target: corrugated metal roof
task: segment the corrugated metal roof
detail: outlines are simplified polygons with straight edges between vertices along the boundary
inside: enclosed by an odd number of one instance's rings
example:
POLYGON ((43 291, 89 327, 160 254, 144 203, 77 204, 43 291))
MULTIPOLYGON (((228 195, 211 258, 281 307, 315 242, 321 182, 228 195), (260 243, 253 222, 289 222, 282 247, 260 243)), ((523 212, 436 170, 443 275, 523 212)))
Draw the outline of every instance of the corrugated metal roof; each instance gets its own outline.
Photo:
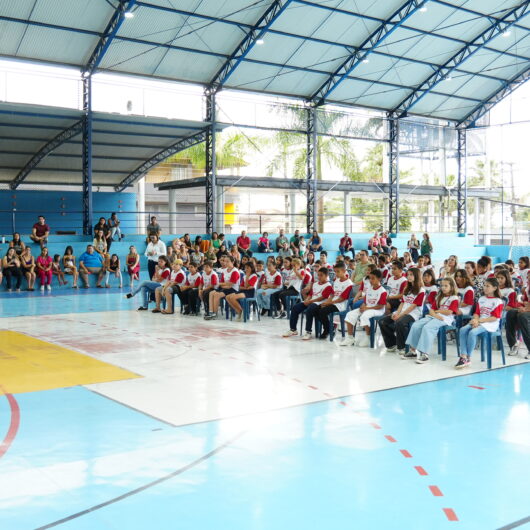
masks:
MULTIPOLYGON (((260 91, 308 98, 316 94, 339 68, 379 27, 387 30, 369 46, 369 62, 355 65, 320 101, 378 108, 392 112, 409 96, 417 91, 423 96, 406 109, 411 114, 460 120, 530 67, 530 17, 521 9, 508 32, 488 40, 482 49, 456 66, 449 82, 425 83, 431 75, 481 34, 517 7, 525 8, 530 2, 521 0, 430 0, 421 5, 403 0, 264 0, 260 1, 234 0, 205 1, 197 0, 138 0, 134 18, 125 19, 100 64, 100 69, 208 84, 262 17, 278 3, 283 7, 276 18, 262 22, 264 45, 254 45, 238 58, 234 70, 223 85, 229 88, 260 91), (389 19, 409 2, 413 8, 402 21, 396 17, 390 25, 389 19)), ((84 66, 113 14, 109 3, 97 0, 5 0, 0 5, 0 55, 19 57, 84 66)))

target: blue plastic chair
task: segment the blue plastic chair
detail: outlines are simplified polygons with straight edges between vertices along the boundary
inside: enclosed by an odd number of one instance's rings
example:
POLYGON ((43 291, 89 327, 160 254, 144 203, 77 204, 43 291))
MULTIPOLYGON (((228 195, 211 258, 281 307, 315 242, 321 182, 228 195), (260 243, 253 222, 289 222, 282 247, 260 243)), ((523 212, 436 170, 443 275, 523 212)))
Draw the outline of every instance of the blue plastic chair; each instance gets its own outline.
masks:
POLYGON ((499 325, 499 330, 494 332, 486 332, 480 336, 481 360, 483 363, 487 356, 487 368, 490 369, 492 368, 492 340, 495 339, 497 340, 497 345, 501 353, 502 361, 503 365, 506 365, 505 353, 504 348, 502 337, 501 329, 501 325, 499 325))
POLYGON ((372 317, 370 319, 370 348, 374 349, 375 345, 375 337, 377 330, 378 325, 380 320, 381 320, 387 316, 388 315, 384 314, 383 315, 372 317))
POLYGON ((335 316, 338 315, 340 320, 341 334, 344 339, 344 337, 346 332, 345 317, 349 311, 351 311, 353 307, 353 297, 350 296, 348 300, 347 306, 345 310, 337 312, 329 313, 329 335, 330 341, 334 340, 335 331, 334 320, 335 316))
POLYGON ((258 321, 260 321, 260 311, 255 297, 248 298, 240 299, 239 302, 242 308, 243 312, 243 322, 247 322, 250 318, 250 314, 251 308, 254 308, 258 318, 258 321))
POLYGON ((287 318, 290 318, 290 313, 293 306, 297 303, 301 301, 301 299, 300 294, 296 295, 291 295, 286 297, 286 306, 287 318))

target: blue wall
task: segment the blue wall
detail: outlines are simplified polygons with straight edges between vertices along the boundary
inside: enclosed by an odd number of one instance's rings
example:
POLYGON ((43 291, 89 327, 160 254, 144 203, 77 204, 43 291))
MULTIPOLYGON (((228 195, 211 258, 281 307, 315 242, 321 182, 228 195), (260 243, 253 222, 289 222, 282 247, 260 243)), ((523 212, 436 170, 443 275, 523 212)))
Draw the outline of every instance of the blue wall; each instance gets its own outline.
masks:
MULTIPOLYGON (((16 231, 25 234, 31 233, 31 229, 40 213, 45 216, 53 234, 58 230, 75 230, 78 234, 82 234, 82 192, 40 191, 21 191, 1 190, 0 195, 0 234, 8 236, 12 231, 12 209, 16 209, 16 231)), ((134 213, 120 214, 121 211, 136 212, 136 193, 96 192, 93 197, 94 225, 100 216, 110 217, 111 212, 116 211, 119 215, 122 227, 125 232, 127 227, 136 229, 136 217, 134 213)))

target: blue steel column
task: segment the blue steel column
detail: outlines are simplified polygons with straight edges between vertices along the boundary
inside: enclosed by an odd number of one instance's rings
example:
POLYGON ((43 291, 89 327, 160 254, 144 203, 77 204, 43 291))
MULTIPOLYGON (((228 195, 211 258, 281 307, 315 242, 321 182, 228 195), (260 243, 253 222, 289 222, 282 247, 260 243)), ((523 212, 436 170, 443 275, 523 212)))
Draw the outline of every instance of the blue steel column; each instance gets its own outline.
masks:
POLYGON ((399 119, 393 115, 389 115, 389 229, 392 237, 395 237, 399 231, 399 119))
POLYGON ((206 234, 212 234, 216 229, 216 188, 217 186, 216 177, 216 90, 206 89, 205 93, 206 101, 206 120, 209 124, 206 133, 205 150, 206 148, 206 166, 205 170, 206 182, 206 234))
POLYGON ((466 128, 459 128, 457 131, 457 163, 458 167, 457 184, 457 229, 460 237, 464 237, 467 232, 467 180, 466 157, 466 128))
POLYGON ((306 109, 307 115, 307 157, 306 161, 307 167, 306 177, 307 217, 307 232, 310 233, 317 228, 317 210, 316 206, 317 186, 317 140, 317 109, 312 105, 306 109))
POLYGON ((82 200, 83 222, 83 235, 92 235, 93 219, 92 177, 92 82, 91 75, 86 75, 83 79, 83 113, 82 146, 82 200))

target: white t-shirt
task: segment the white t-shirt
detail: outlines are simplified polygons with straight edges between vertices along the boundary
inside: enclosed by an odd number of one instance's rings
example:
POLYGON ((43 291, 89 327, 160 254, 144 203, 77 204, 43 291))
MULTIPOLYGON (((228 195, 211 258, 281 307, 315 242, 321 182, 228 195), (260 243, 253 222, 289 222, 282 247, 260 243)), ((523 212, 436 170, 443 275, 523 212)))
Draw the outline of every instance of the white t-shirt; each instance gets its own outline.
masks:
POLYGON ((311 299, 315 298, 324 297, 324 299, 320 301, 314 303, 318 305, 322 304, 322 302, 329 298, 333 294, 333 290, 332 285, 328 282, 320 283, 316 282, 313 283, 309 297, 311 299))
POLYGON ((407 279, 404 275, 397 279, 392 275, 387 279, 387 285, 390 289, 389 296, 395 296, 401 293, 402 294, 404 290, 407 283, 407 279))
POLYGON ((416 295, 411 292, 407 295, 403 295, 402 301, 403 307, 402 305, 401 313, 407 310, 413 304, 417 307, 408 314, 416 320, 422 317, 422 311, 425 298, 425 291, 422 287, 417 295, 416 295))
POLYGON ((301 291, 303 282, 305 277, 306 273, 304 269, 299 269, 299 274, 301 274, 301 278, 298 278, 298 277, 293 269, 292 268, 289 272, 287 283, 289 287, 293 287, 295 289, 299 292, 301 291))
POLYGON ((348 299, 353 285, 352 281, 348 278, 343 281, 336 279, 333 284, 333 292, 334 290, 333 299, 340 298, 342 299, 342 301, 333 303, 339 311, 344 311, 347 307, 348 303, 348 299))
POLYGON ((498 330, 503 308, 503 300, 499 298, 482 296, 478 300, 475 313, 479 314, 480 318, 496 317, 498 320, 493 322, 481 323, 481 324, 487 331, 494 332, 498 330))
POLYGON ((439 308, 435 298, 433 302, 432 307, 433 310, 448 310, 452 311, 452 315, 447 315, 439 314, 439 316, 443 318, 444 323, 448 325, 452 325, 454 321, 456 315, 459 309, 459 296, 449 296, 441 299, 439 308))
POLYGON ((364 301, 367 307, 371 307, 379 305, 386 305, 387 297, 387 292, 385 288, 381 285, 378 289, 374 289, 371 285, 364 291, 364 301))

